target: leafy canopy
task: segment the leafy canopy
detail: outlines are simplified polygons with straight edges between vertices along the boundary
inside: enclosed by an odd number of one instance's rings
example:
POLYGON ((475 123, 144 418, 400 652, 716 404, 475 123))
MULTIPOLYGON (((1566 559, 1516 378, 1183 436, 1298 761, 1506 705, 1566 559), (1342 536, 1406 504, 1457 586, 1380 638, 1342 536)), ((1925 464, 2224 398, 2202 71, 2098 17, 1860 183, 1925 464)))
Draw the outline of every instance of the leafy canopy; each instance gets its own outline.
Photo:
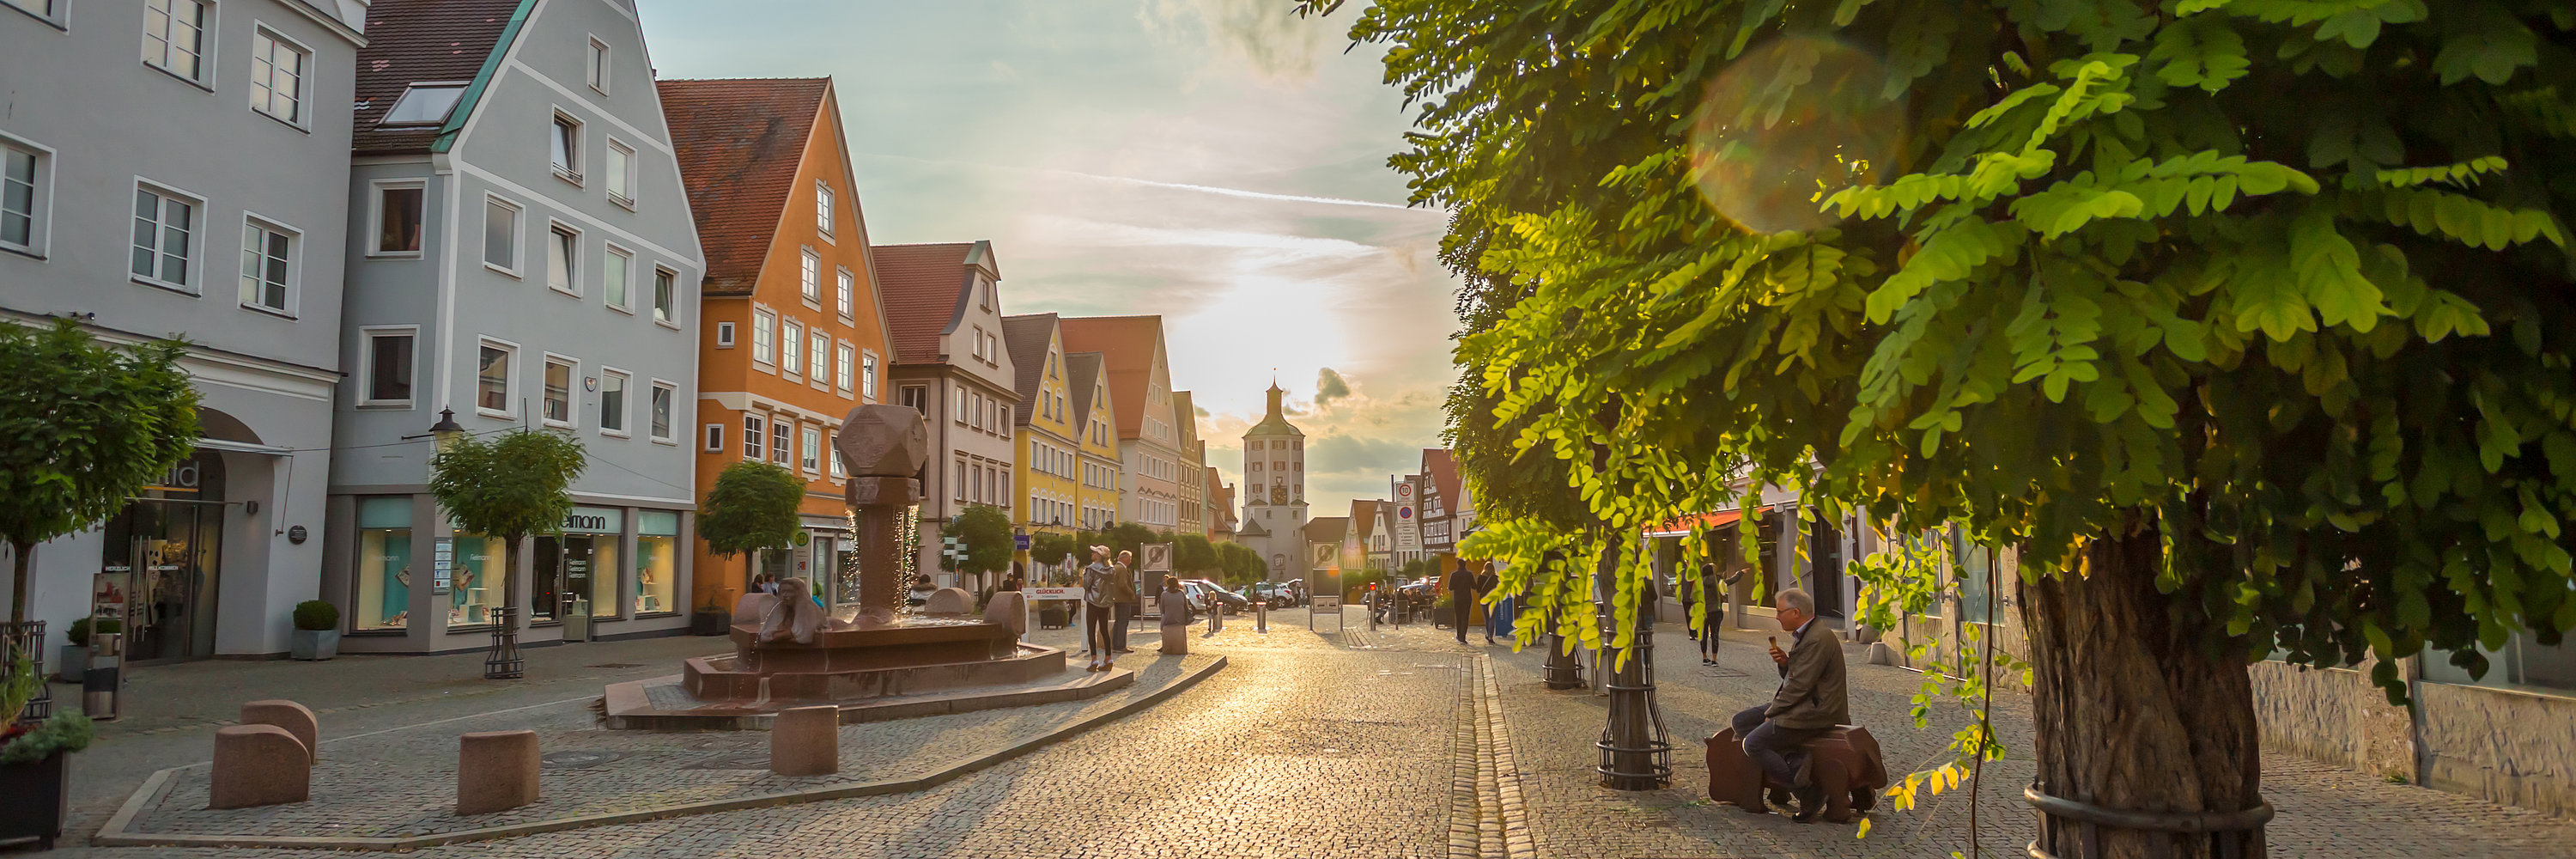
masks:
POLYGON ((466 435, 444 443, 430 461, 429 490, 451 517, 458 532, 500 538, 514 547, 528 535, 557 532, 574 505, 566 487, 587 467, 583 445, 568 434, 554 431, 517 429, 488 440, 466 435))
POLYGON ((945 524, 942 536, 959 538, 966 553, 961 562, 942 558, 942 568, 952 571, 991 572, 1006 569, 1015 551, 1011 522, 1005 508, 974 504, 945 524))
MULTIPOLYGON (((1534 610, 1591 603, 1588 573, 1606 557, 1616 569, 1617 640, 1630 636, 1643 560, 1614 553, 1642 525, 1734 503, 1765 481, 1887 521, 1957 523, 1975 543, 2024 547, 2024 576, 2061 575, 2095 537, 2151 535, 2167 546, 2159 585, 2178 599, 2174 623, 2222 652, 2332 665, 2441 647, 2473 671, 2519 627, 2551 644, 2576 623, 2566 522, 2576 514, 2576 329, 2564 212, 2576 185, 2576 7, 2542 0, 1874 0, 1792 4, 1776 0, 1383 0, 1358 16, 1353 38, 1388 43, 1387 76, 1419 108, 1418 131, 1391 163, 1412 176, 1416 201, 1456 212, 1443 252, 1468 278, 1471 328, 1457 354, 1481 392, 1455 422, 1510 428, 1521 469, 1558 470, 1600 528, 1572 531, 1530 509, 1489 523, 1469 552, 1516 559, 1505 580, 1534 610), (1905 133, 1882 152, 1801 148, 1802 134, 1893 122, 1905 133), (1808 187, 1747 187, 1748 165, 1810 180, 1808 187), (1818 213, 1791 230, 1755 232, 1781 212, 1818 213)), ((1590 611, 1567 611, 1560 629, 1595 644, 1590 611)), ((1480 500, 1509 510, 1479 465, 1465 448, 1480 500)))
POLYGON ((788 546, 801 527, 798 511, 803 502, 807 481, 786 469, 770 463, 745 460, 726 467, 710 488, 698 518, 698 532, 713 554, 728 558, 740 553, 788 546))
POLYGON ((127 500, 190 455, 200 434, 196 412, 199 398, 179 364, 185 347, 176 341, 153 341, 124 348, 98 343, 72 320, 56 320, 41 328, 0 321, 0 420, 0 541, 11 545, 20 570, 12 621, 23 621, 26 613, 26 562, 33 545, 93 526, 120 511, 127 500))

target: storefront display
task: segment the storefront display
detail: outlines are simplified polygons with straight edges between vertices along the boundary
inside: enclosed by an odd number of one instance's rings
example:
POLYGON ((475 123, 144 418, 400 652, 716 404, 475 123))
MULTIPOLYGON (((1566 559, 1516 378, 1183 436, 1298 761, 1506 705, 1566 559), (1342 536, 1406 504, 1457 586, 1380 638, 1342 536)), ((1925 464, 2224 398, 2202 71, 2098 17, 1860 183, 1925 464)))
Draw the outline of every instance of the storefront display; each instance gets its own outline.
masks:
POLYGON ((674 511, 638 511, 635 571, 634 613, 638 615, 677 612, 681 607, 676 603, 675 594, 677 585, 679 514, 674 511))
POLYGON ((619 545, 622 540, 625 510, 615 508, 575 507, 564 519, 559 533, 534 537, 531 619, 535 621, 553 620, 575 611, 585 611, 590 617, 616 617, 619 566, 619 545))
POLYGON ((491 611, 506 606, 509 587, 507 579, 507 544, 498 538, 458 533, 453 537, 454 553, 453 579, 450 596, 449 627, 479 626, 491 623, 491 611))
POLYGON ((406 629, 410 588, 414 579, 411 533, 412 499, 407 496, 364 498, 358 504, 359 537, 356 564, 355 596, 350 607, 352 631, 406 629))

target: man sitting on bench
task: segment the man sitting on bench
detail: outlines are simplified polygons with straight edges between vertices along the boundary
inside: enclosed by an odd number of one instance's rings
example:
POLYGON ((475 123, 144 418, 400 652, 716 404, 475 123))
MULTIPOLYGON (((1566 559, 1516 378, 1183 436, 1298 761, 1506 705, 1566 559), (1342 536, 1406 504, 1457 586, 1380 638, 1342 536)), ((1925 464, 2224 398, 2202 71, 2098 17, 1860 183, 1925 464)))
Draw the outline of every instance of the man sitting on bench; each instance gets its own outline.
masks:
POLYGON ((1776 617, 1783 630, 1793 633, 1792 647, 1784 653, 1774 636, 1769 652, 1783 680, 1771 701, 1735 714, 1732 725, 1747 757, 1762 769, 1768 779, 1792 786, 1798 805, 1795 821, 1812 822, 1825 806, 1821 789, 1810 779, 1802 779, 1803 744, 1830 733, 1832 729, 1849 721, 1845 665, 1838 636, 1828 627, 1815 622, 1813 598, 1804 590, 1785 589, 1776 596, 1776 617))

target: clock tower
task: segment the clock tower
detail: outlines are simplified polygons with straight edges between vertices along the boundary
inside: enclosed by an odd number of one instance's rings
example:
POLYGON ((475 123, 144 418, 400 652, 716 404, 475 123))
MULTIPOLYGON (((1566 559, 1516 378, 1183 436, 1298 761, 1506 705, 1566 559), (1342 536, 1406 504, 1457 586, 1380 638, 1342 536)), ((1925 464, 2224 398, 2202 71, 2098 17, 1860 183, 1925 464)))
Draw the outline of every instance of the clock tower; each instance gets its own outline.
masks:
POLYGON ((1283 413, 1283 390, 1274 383, 1267 391, 1267 412, 1264 419, 1247 430, 1243 438, 1243 479, 1246 486, 1242 542, 1260 552, 1272 581, 1304 577, 1306 566, 1302 530, 1309 518, 1304 491, 1303 432, 1285 420, 1283 413))

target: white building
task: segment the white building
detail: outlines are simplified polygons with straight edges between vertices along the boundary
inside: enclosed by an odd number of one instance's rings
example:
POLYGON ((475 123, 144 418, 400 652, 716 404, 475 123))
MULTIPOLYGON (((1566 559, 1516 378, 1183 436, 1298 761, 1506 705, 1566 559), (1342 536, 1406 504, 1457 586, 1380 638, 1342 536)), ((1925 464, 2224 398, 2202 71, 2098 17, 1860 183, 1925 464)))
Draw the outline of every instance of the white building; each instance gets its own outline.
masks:
POLYGON ((1267 412, 1264 419, 1247 430, 1243 438, 1243 480, 1245 504, 1238 541, 1258 551, 1268 568, 1270 580, 1277 581, 1303 577, 1307 565, 1302 528, 1308 521, 1309 508, 1303 493, 1303 432, 1283 418, 1282 405, 1284 391, 1274 384, 1267 392, 1267 412))

